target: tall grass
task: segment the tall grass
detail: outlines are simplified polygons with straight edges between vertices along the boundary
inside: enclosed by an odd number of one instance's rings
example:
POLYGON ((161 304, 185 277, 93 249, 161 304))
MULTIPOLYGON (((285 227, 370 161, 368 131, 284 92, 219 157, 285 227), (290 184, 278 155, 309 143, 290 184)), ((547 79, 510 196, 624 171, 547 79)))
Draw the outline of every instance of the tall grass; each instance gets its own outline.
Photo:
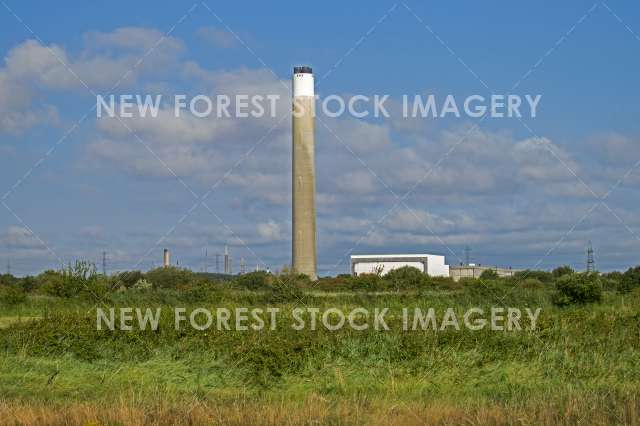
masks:
POLYGON ((95 301, 88 299, 71 299, 31 296, 26 304, 2 308, 0 317, 36 317, 10 323, 0 330, 0 421, 9 424, 111 423, 138 424, 296 424, 317 422, 339 424, 561 424, 637 423, 640 380, 640 291, 624 294, 605 292, 601 303, 560 308, 551 303, 552 288, 534 283, 515 290, 507 283, 480 285, 446 283, 423 290, 382 291, 375 293, 342 291, 329 295, 311 289, 291 299, 274 297, 269 290, 248 291, 231 287, 193 293, 174 290, 130 290, 112 294, 101 302, 106 306, 164 307, 158 331, 96 330, 95 301), (403 307, 435 308, 439 313, 451 306, 461 313, 475 305, 488 311, 491 306, 543 308, 535 331, 496 332, 488 330, 402 331, 399 315, 403 307), (189 307, 279 306, 282 326, 273 331, 200 331, 187 327, 175 331, 171 310, 175 305, 189 307), (295 331, 288 327, 291 308, 306 306, 347 309, 389 307, 389 331, 343 329, 332 332, 324 329, 295 331))

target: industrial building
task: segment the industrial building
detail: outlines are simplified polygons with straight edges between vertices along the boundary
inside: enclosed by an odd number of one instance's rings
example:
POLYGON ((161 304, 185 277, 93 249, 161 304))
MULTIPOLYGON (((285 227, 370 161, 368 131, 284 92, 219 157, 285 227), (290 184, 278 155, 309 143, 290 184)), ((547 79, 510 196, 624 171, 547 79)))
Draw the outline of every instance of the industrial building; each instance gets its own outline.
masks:
POLYGON ((426 254, 384 254, 380 255, 351 255, 351 274, 355 276, 365 273, 379 273, 384 275, 394 269, 408 266, 416 268, 430 276, 435 277, 449 277, 449 265, 445 264, 445 257, 440 255, 426 254))
POLYGON ((487 270, 494 271, 500 277, 510 277, 521 270, 509 268, 501 268, 497 267, 476 265, 470 264, 471 265, 450 266, 450 276, 454 281, 458 281, 462 278, 479 278, 482 273, 487 270))

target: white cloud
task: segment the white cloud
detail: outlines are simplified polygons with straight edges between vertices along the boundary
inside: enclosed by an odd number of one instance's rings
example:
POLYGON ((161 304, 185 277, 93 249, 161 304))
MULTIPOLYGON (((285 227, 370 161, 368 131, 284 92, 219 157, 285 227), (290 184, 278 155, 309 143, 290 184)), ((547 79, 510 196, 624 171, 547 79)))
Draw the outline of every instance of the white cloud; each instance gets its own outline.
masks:
POLYGON ((280 224, 273 221, 270 221, 266 223, 259 223, 256 228, 258 236, 263 238, 266 240, 271 242, 284 240, 284 234, 282 231, 280 224))
POLYGON ((90 44, 83 54, 73 57, 62 47, 56 44, 46 46, 35 40, 28 40, 16 46, 9 51, 4 61, 4 67, 0 69, 0 97, 3 101, 0 107, 0 131, 18 132, 40 124, 58 123, 58 112, 54 106, 43 103, 33 106, 34 102, 43 98, 51 92, 73 89, 85 94, 90 90, 98 91, 111 88, 119 81, 122 87, 130 86, 144 73, 158 74, 165 70, 169 70, 183 48, 181 42, 171 37, 164 37, 158 30, 142 28, 129 27, 117 29, 110 33, 90 33, 85 38, 85 42, 90 44))

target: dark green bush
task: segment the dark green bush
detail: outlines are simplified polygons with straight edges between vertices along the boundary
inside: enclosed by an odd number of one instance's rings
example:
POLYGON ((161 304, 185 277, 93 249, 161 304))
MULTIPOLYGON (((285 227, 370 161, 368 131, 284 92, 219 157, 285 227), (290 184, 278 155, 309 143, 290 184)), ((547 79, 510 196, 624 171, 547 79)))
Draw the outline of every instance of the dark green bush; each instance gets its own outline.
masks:
POLYGON ((18 285, 14 284, 12 285, 0 285, 0 304, 11 306, 19 304, 25 302, 27 298, 25 291, 18 285))
POLYGON ((351 286, 352 290, 369 291, 378 291, 383 290, 386 286, 384 279, 378 274, 361 274, 357 276, 352 278, 351 282, 351 286))
POLYGON ((634 289, 640 287, 640 266, 636 266, 638 267, 629 268, 625 273, 621 275, 620 280, 618 286, 618 291, 622 293, 626 293, 630 292, 634 289))
POLYGON ((518 281, 521 281, 527 278, 535 278, 543 283, 548 284, 553 283, 553 277, 552 273, 547 271, 533 270, 525 270, 523 271, 518 271, 513 274, 513 278, 518 281))
POLYGON ((16 284, 18 280, 19 279, 10 274, 0 274, 0 285, 9 285, 16 284))
POLYGON ((35 290, 39 287, 39 284, 35 277, 31 276, 27 276, 19 280, 19 284, 22 289, 27 292, 31 292, 35 290))
POLYGON ((527 278, 520 282, 515 284, 520 288, 525 289, 544 289, 545 287, 544 283, 543 283, 539 280, 535 278, 527 278))
POLYGON ((438 289, 447 290, 459 290, 463 288, 463 284, 459 282, 454 281, 451 277, 431 277, 430 280, 434 287, 438 289))
POLYGON ((236 284, 242 288, 252 290, 262 290, 270 288, 269 281, 270 274, 265 271, 257 271, 241 275, 235 280, 236 284))
POLYGON ((108 289, 108 284, 105 278, 98 276, 95 265, 91 263, 83 261, 76 261, 75 266, 70 264, 60 272, 48 271, 44 273, 42 288, 48 295, 66 298, 75 297, 80 295, 95 299, 100 299, 105 295, 108 289))
POLYGON ((573 273, 575 274, 565 275, 556 280, 556 292, 552 298, 553 303, 559 306, 565 306, 575 304, 584 304, 602 301, 602 281, 598 273, 573 273))
POLYGON ((623 273, 616 271, 602 274, 601 276, 603 283, 603 289, 610 291, 617 291, 621 293, 626 293, 630 291, 630 288, 625 288, 624 277, 623 273))
POLYGON ((575 272, 570 266, 566 265, 555 268, 552 272, 553 279, 554 278, 560 278, 561 276, 573 274, 575 272))
POLYGON ((416 268, 408 266, 405 266, 400 268, 394 269, 389 272, 383 277, 385 281, 390 288, 395 290, 410 289, 422 289, 431 284, 429 277, 423 272, 416 268))
POLYGON ((213 283, 203 279, 199 279, 198 281, 182 288, 180 288, 180 300, 190 303, 212 303, 218 301, 220 297, 218 290, 215 288, 213 283))
POLYGON ((181 285, 184 285, 196 282, 197 278, 193 272, 187 269, 175 267, 162 267, 151 270, 146 273, 146 279, 152 283, 154 288, 177 288, 181 285))
POLYGON ((323 277, 318 280, 312 288, 318 290, 328 291, 332 292, 339 291, 349 291, 352 289, 352 285, 353 277, 347 274, 341 274, 335 277, 323 277))
POLYGON ((145 278, 144 274, 140 271, 128 271, 122 272, 110 277, 111 288, 116 289, 123 287, 128 289, 133 287, 140 280, 145 278))
POLYGON ((51 294, 51 288, 57 287, 61 287, 62 278, 62 274, 58 271, 50 270, 46 270, 35 277, 37 284, 38 288, 42 290, 44 293, 51 294))
POLYGON ((499 278, 499 277, 496 271, 492 269, 485 269, 481 274, 479 278, 479 279, 484 280, 495 280, 499 278))

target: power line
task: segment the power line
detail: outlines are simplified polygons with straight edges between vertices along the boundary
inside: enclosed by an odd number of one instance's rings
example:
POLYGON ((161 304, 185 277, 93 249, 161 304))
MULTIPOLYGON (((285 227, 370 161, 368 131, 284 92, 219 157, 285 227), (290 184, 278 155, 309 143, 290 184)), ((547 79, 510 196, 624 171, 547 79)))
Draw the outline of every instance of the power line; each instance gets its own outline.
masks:
POLYGON ((470 264, 470 256, 471 250, 469 246, 465 246, 464 253, 465 251, 465 263, 468 267, 470 264))
POLYGON ((106 251, 103 251, 102 254, 102 272, 105 277, 107 275, 106 268, 106 251))

